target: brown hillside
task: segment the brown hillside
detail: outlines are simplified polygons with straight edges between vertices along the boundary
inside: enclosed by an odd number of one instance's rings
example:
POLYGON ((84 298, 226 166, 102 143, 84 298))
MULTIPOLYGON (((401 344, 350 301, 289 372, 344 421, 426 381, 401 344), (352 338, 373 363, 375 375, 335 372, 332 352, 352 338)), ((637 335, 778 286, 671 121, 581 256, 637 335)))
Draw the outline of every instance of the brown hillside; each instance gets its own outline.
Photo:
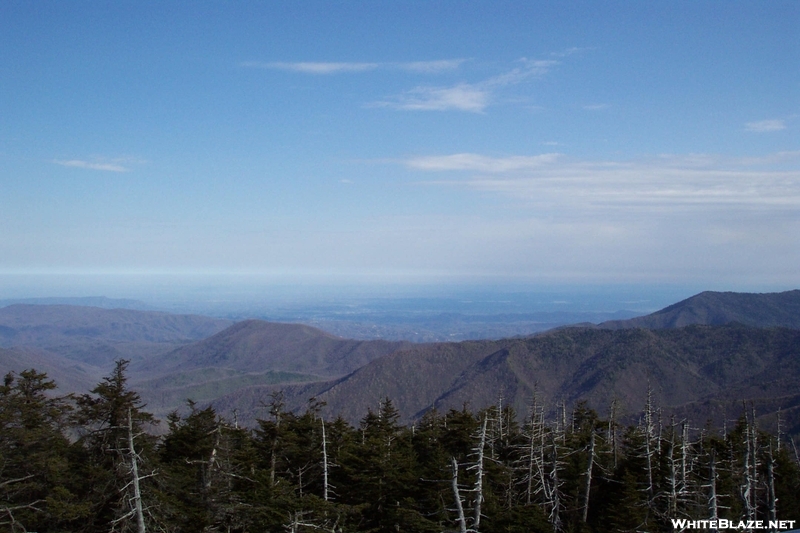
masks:
POLYGON ((634 328, 638 327, 652 329, 675 328, 694 324, 721 325, 735 322, 755 327, 783 327, 800 329, 800 289, 777 293, 742 293, 706 291, 646 316, 625 320, 604 322, 598 327, 611 329, 634 328))
MULTIPOLYGON (((773 399, 792 393, 800 376, 800 331, 780 328, 760 329, 737 325, 724 326, 699 326, 662 330, 629 329, 617 331, 588 328, 571 328, 524 339, 442 344, 419 346, 376 360, 343 379, 334 382, 285 388, 290 406, 301 409, 311 395, 326 402, 328 413, 356 421, 387 396, 392 399, 406 422, 412 421, 433 405, 439 409, 460 408, 466 403, 475 409, 497 403, 501 399, 525 414, 535 389, 540 402, 545 402, 551 413, 562 400, 569 406, 583 399, 602 413, 606 413, 612 400, 617 399, 625 413, 634 414, 644 406, 649 385, 659 406, 670 408, 714 398, 727 398, 728 391, 739 391, 745 399, 773 399)), ((222 398, 220 405, 235 406, 243 413, 253 408, 240 395, 263 398, 268 389, 244 391, 222 398)))
POLYGON ((411 345, 407 342, 363 341, 343 339, 306 325, 274 323, 257 320, 247 320, 236 324, 206 339, 178 349, 161 358, 150 360, 138 369, 149 373, 180 372, 209 367, 226 368, 244 372, 285 371, 331 377, 347 374, 375 359, 411 345))

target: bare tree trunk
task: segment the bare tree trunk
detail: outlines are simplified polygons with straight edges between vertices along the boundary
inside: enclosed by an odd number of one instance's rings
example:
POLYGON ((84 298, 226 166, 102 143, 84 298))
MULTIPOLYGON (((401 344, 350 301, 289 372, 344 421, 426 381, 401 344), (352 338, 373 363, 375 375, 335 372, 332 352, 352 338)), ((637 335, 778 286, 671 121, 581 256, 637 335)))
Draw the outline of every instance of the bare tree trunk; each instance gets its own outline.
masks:
POLYGON ((203 470, 203 481, 205 491, 210 491, 212 484, 212 475, 217 463, 218 447, 219 449, 222 431, 221 422, 218 421, 217 427, 215 430, 216 435, 214 445, 209 456, 209 458, 203 470))
POLYGON ((135 449, 132 416, 130 408, 128 411, 128 440, 129 454, 131 462, 132 485, 134 493, 133 505, 137 524, 137 529, 138 533, 146 533, 146 529, 144 520, 140 484, 140 479, 138 469, 137 455, 135 449))
POLYGON ((777 500, 775 492, 774 475, 774 459, 771 445, 770 445, 768 454, 767 471, 767 481, 768 497, 767 501, 768 511, 768 520, 772 522, 777 521, 776 512, 776 506, 777 500))
POLYGON ((653 462, 652 437, 654 432, 652 416, 652 390, 648 384, 647 401, 645 411, 645 443, 646 465, 648 481, 647 493, 648 495, 648 505, 653 502, 654 494, 653 471, 653 462))
POLYGON ((277 461, 277 447, 279 439, 280 427, 284 404, 284 396, 282 391, 272 393, 269 408, 270 406, 270 414, 274 417, 275 425, 275 436, 272 443, 270 461, 270 487, 274 487, 276 482, 275 480, 277 461))
POLYGON ((538 424, 537 417, 537 407, 534 399, 530 420, 528 450, 528 465, 526 495, 526 504, 530 505, 533 491, 534 467, 536 459, 536 448, 535 444, 537 435, 538 424))
POLYGON ((712 449, 710 453, 710 463, 709 504, 710 520, 714 521, 718 521, 718 504, 716 488, 716 480, 717 476, 716 472, 715 455, 715 450, 712 449))
POLYGON ((474 504, 473 530, 478 533, 479 531, 481 516, 481 506, 483 499, 484 456, 484 451, 486 439, 487 425, 487 417, 485 416, 482 425, 479 444, 477 451, 476 470, 477 470, 474 488, 475 497, 474 504))
POLYGON ((452 478, 452 488, 454 495, 458 517, 459 529, 459 533, 467 533, 466 525, 466 521, 463 507, 460 492, 458 485, 458 464, 455 457, 451 457, 452 471, 453 471, 452 478))
POLYGON ((742 499, 747 519, 751 520, 755 519, 752 504, 753 480, 751 474, 750 459, 751 461, 751 450, 750 425, 748 421, 745 433, 746 448, 746 452, 744 456, 743 474, 742 499))
POLYGON ((328 462, 327 451, 326 434, 324 420, 321 416, 320 418, 321 422, 322 434, 322 441, 323 463, 323 497, 326 502, 329 498, 328 495, 328 462))
POLYGON ((688 480, 687 475, 688 459, 689 434, 688 436, 689 426, 686 420, 682 421, 681 444, 681 466, 680 493, 683 496, 688 490, 688 480))
POLYGON ((558 469, 559 465, 558 460, 558 450, 555 436, 554 435, 552 445, 552 468, 550 477, 551 479, 551 496, 550 503, 551 507, 550 518, 551 525, 553 526, 554 531, 561 531, 561 524, 560 513, 561 507, 559 485, 560 487, 560 482, 558 474, 558 469))
POLYGON ((676 516, 677 512, 678 486, 678 478, 674 455, 675 437, 674 433, 675 427, 673 422, 672 427, 671 436, 668 448, 667 457, 669 468, 669 481, 670 485, 669 504, 669 512, 672 517, 676 516))
POLYGON ((616 413, 618 401, 614 398, 611 404, 608 426, 608 432, 607 441, 612 445, 613 464, 615 469, 617 468, 618 458, 617 436, 616 419, 616 413))
POLYGON ((595 441, 595 435, 593 429, 590 438, 590 444, 588 454, 588 463, 586 473, 586 478, 584 499, 582 520, 585 524, 588 518, 588 514, 590 497, 592 476, 592 471, 594 459, 595 441))

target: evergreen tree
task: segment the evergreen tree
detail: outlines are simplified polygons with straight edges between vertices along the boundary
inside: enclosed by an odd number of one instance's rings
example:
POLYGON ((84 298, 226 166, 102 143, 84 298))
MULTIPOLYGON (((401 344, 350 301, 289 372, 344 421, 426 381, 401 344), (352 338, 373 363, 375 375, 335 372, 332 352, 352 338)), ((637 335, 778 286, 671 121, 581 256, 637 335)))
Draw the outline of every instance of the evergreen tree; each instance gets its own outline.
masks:
POLYGON ((45 530, 63 526, 72 520, 85 516, 87 510, 69 489, 67 451, 69 444, 63 432, 66 418, 70 410, 65 398, 50 395, 57 385, 44 374, 33 370, 26 370, 17 375, 10 373, 6 375, 0 389, 0 526, 7 526, 11 531, 45 530))
POLYGON ((80 462, 77 474, 81 478, 84 497, 92 507, 91 518, 82 525, 81 531, 136 531, 141 533, 145 531, 145 513, 151 521, 153 509, 142 502, 142 481, 152 476, 144 472, 149 469, 155 439, 144 431, 144 426, 155 422, 154 417, 146 411, 138 393, 128 388, 126 372, 129 360, 117 360, 111 374, 103 379, 90 393, 78 397, 75 419, 80 428, 80 436, 76 444, 76 460, 80 462))

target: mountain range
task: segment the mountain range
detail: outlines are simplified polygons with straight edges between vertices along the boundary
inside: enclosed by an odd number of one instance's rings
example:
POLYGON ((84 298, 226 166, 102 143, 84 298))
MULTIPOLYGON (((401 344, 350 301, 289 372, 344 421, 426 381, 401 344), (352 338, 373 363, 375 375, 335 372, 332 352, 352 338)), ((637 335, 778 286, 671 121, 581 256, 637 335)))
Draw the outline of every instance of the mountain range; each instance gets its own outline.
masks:
POLYGON ((551 413, 582 400, 605 415, 614 400, 622 416, 636 417, 649 393, 666 415, 688 416, 697 424, 734 418, 746 398, 755 406, 765 426, 776 423, 776 411, 780 409, 784 429, 800 434, 800 395, 795 384, 800 380, 800 291, 759 294, 704 292, 652 314, 631 319, 561 328, 527 337, 420 344, 398 341, 344 339, 308 326, 249 320, 235 323, 206 317, 80 306, 15 304, 0 309, 0 371, 33 367, 46 371, 66 390, 87 391, 107 372, 113 359, 130 358, 130 382, 160 417, 190 399, 213 403, 221 413, 236 412, 245 423, 266 415, 263 407, 273 393, 281 391, 288 407, 302 410, 311 396, 326 403, 325 414, 357 421, 387 397, 395 403, 404 422, 411 423, 429 409, 479 408, 500 402, 525 415, 534 395, 551 413))

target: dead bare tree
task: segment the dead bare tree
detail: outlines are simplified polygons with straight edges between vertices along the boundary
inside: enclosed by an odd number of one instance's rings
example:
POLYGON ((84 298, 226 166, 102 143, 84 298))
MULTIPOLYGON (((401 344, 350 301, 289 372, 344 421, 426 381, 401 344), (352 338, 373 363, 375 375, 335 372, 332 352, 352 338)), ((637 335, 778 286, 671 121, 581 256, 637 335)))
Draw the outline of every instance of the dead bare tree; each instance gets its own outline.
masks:
POLYGON ((549 519, 554 531, 562 531, 561 510, 562 505, 560 488, 562 483, 559 477, 559 471, 562 466, 559 459, 558 435, 553 434, 551 441, 552 451, 551 455, 550 486, 550 498, 546 505, 549 509, 549 519))
POLYGON ((645 455, 648 485, 646 489, 648 497, 648 505, 652 505, 654 497, 654 458, 655 452, 653 448, 654 427, 653 420, 652 387, 648 384, 647 398, 644 415, 644 426, 643 430, 645 445, 645 455))
POLYGON ((617 423, 616 418, 617 414, 618 402, 617 398, 614 398, 611 403, 608 423, 607 436, 607 442, 610 443, 612 449, 613 463, 614 468, 616 469, 618 465, 618 456, 617 433, 617 423))
POLYGON ((526 472, 524 479, 526 485, 525 492, 525 500, 528 505, 532 503, 534 495, 542 494, 544 501, 549 500, 549 488, 545 465, 545 442, 546 430, 544 422, 544 410, 538 403, 535 393, 531 405, 531 411, 528 424, 525 430, 527 441, 524 452, 525 460, 524 468, 526 472))
POLYGON ((129 511, 111 522, 111 531, 116 531, 118 526, 127 529, 127 524, 129 520, 133 519, 137 533, 146 533, 146 527, 144 513, 144 509, 141 486, 141 481, 146 478, 151 477, 156 474, 142 476, 139 471, 140 456, 136 449, 134 427, 132 412, 128 408, 127 425, 127 449, 118 450, 124 458, 121 466, 125 468, 130 479, 127 484, 123 486, 122 492, 127 494, 126 500, 129 507, 129 511))
POLYGON ((588 514, 590 498, 592 478, 592 473, 595 454, 595 433, 593 427, 590 434, 590 441, 588 451, 587 467, 585 476, 586 476, 583 507, 582 521, 586 523, 588 518, 588 514))
POLYGON ((767 506, 768 520, 773 524, 777 518, 777 499, 775 491, 774 470, 774 459, 772 447, 770 443, 767 453, 767 460, 766 464, 767 476, 767 506))
POLYGON ((323 470, 323 499, 328 502, 329 499, 328 482, 329 476, 326 433, 324 419, 324 418, 320 416, 322 436, 322 448, 323 470))
POLYGON ((755 498, 756 486, 756 478, 754 473, 756 469, 754 446, 757 444, 755 435, 751 435, 755 430, 752 426, 745 410, 745 425, 744 440, 745 447, 744 460, 742 468, 742 484, 740 488, 740 494, 745 513, 745 517, 749 520, 755 520, 756 516, 755 498))
POLYGON ((467 533, 466 521, 460 489, 458 483, 458 463, 454 457, 451 457, 452 475, 452 488, 456 505, 457 519, 460 533, 467 533))
POLYGON ((709 497, 708 499, 709 515, 710 520, 717 521, 719 517, 719 511, 717 491, 717 476, 716 463, 715 450, 711 449, 710 453, 709 468, 709 497))
POLYGON ((473 513, 472 529, 475 533, 479 532, 481 517, 481 506, 484 498, 483 493, 484 465, 484 456, 486 441, 488 419, 485 415, 479 435, 479 442, 476 448, 473 449, 476 459, 475 463, 469 469, 475 470, 475 480, 473 488, 474 498, 473 507, 474 515, 473 513))

